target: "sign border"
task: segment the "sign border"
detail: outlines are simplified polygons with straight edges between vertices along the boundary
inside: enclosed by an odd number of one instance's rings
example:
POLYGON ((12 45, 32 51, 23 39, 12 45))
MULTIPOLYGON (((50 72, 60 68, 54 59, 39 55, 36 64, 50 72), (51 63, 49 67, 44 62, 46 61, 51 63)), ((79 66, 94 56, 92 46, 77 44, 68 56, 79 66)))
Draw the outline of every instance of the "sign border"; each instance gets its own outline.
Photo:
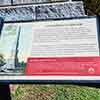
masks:
MULTIPOLYGON (((100 76, 65 76, 67 77, 63 76, 62 75, 62 79, 59 75, 58 78, 57 77, 56 75, 56 77, 57 79, 53 78, 54 79, 51 79, 53 76, 49 78, 48 76, 37 76, 39 77, 33 76, 28 77, 30 76, 15 76, 11 75, 13 76, 7 75, 8 76, 4 75, 1 75, 0 78, 0 83, 100 83, 100 76), (43 79, 44 78, 46 79, 43 79)), ((70 18, 56 19, 44 20, 30 21, 16 21, 16 23, 27 22, 38 22, 42 21, 40 22, 46 21, 50 21, 65 20, 77 19, 92 18, 96 18, 97 27, 98 31, 98 36, 99 38, 100 34, 100 17, 98 16, 83 16, 85 17, 70 18)), ((13 23, 11 22, 4 22, 7 23, 13 23)), ((99 42, 100 42, 100 39, 98 38, 99 42)), ((100 45, 100 43, 98 44, 100 45)))

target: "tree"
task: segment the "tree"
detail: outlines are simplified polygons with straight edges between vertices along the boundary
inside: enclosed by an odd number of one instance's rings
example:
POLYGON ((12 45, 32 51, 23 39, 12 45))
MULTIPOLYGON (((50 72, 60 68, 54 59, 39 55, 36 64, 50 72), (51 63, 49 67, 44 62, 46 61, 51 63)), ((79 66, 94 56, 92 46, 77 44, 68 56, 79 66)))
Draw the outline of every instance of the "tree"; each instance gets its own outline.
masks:
POLYGON ((84 0, 84 6, 87 13, 87 15, 100 15, 100 0, 84 0))

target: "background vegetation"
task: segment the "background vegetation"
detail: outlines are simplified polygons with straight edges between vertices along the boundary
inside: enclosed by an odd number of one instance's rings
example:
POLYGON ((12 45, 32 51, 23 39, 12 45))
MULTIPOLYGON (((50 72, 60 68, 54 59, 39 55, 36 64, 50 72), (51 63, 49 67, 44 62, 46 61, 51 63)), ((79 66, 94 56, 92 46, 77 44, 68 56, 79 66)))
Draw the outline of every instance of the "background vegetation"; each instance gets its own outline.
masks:
POLYGON ((100 15, 100 0, 84 0, 84 7, 87 15, 100 15))

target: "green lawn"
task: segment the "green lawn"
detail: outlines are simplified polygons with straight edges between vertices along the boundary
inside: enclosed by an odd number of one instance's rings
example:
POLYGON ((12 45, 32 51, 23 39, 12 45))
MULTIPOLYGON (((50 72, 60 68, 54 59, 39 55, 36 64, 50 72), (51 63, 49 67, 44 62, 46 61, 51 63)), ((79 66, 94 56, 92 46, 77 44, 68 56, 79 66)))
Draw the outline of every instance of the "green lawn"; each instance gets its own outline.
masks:
POLYGON ((19 85, 15 93, 12 93, 12 97, 13 99, 11 100, 100 100, 100 89, 98 88, 89 87, 85 86, 71 85, 19 85))

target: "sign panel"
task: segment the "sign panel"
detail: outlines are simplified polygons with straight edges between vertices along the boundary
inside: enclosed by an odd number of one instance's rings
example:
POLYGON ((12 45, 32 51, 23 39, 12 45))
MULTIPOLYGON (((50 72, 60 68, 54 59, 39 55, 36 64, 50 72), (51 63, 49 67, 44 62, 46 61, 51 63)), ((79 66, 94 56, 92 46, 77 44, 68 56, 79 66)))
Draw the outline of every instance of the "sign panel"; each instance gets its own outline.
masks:
POLYGON ((92 17, 88 18, 86 17, 84 18, 75 19, 67 20, 62 20, 43 22, 37 22, 34 27, 33 30, 33 39, 31 53, 30 57, 28 59, 26 70, 26 74, 29 75, 81 75, 100 75, 99 72, 100 72, 99 65, 100 62, 98 61, 100 60, 99 53, 99 37, 98 32, 99 34, 98 25, 98 19, 95 18, 97 17, 92 17), (90 27, 92 26, 93 28, 90 27))
POLYGON ((12 23, 5 23, 3 28, 1 37, 0 42, 0 54, 2 57, 2 62, 0 66, 0 74, 5 76, 8 75, 23 75, 27 76, 32 75, 38 76, 39 75, 56 75, 60 75, 71 76, 69 75, 76 76, 74 75, 83 76, 93 75, 91 76, 99 75, 100 70, 99 65, 100 58, 99 55, 99 30, 98 17, 81 17, 79 18, 64 19, 56 20, 47 20, 43 21, 12 23), (5 43, 5 45, 2 44, 5 43), (93 28, 90 27, 92 26, 93 28))
POLYGON ((33 38, 31 54, 30 56, 35 57, 66 57, 83 56, 99 56, 99 47, 98 32, 97 19, 94 17, 90 18, 84 18, 64 20, 48 21, 34 23, 36 24, 33 27, 33 38), (93 28, 90 27, 92 26, 93 28))
POLYGON ((61 76, 100 76, 100 57, 54 57, 52 58, 29 58, 28 61, 26 69, 26 75, 41 76, 56 76, 54 75, 61 76))

